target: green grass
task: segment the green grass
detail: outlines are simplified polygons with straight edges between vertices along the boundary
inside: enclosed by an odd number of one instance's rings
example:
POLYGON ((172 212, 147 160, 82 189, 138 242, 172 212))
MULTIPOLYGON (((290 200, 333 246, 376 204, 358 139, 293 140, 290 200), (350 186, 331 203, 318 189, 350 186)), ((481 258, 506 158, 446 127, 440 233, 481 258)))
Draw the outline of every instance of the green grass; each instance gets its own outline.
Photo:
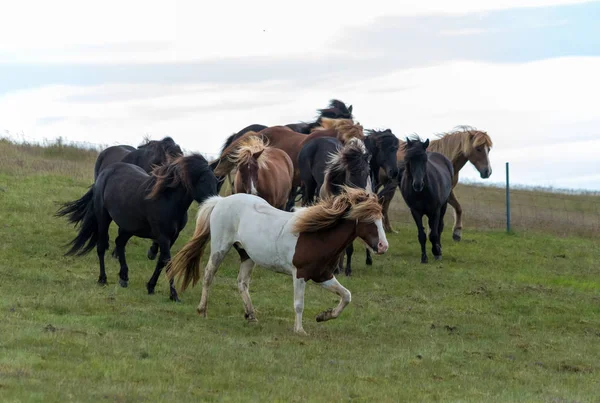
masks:
MULTIPOLYGON (((230 253, 215 280, 205 320, 194 313, 200 296, 200 286, 184 292, 181 305, 168 301, 168 285, 163 275, 153 297, 144 291, 155 264, 144 257, 150 241, 133 238, 127 248, 130 271, 130 287, 124 290, 117 285, 118 262, 107 257, 108 287, 97 287, 98 266, 95 252, 83 258, 63 257, 64 246, 76 233, 65 221, 53 217, 57 203, 80 198, 91 182, 95 154, 73 157, 0 143, 0 401, 268 401, 546 401, 551 402, 600 401, 600 246, 597 239, 548 235, 532 232, 509 234, 466 227, 462 243, 452 243, 449 230, 443 234, 444 262, 421 265, 414 224, 394 221, 398 234, 389 235, 390 250, 370 267, 365 266, 363 249, 357 241, 353 277, 339 279, 352 293, 352 302, 338 320, 316 324, 314 316, 337 302, 335 296, 310 283, 307 289, 304 325, 309 337, 293 335, 292 279, 257 267, 250 288, 259 323, 246 325, 236 285, 237 261, 235 252, 230 253)), ((190 222, 174 247, 174 253, 189 239, 194 226, 190 222)), ((111 243, 117 231, 113 224, 111 243)))

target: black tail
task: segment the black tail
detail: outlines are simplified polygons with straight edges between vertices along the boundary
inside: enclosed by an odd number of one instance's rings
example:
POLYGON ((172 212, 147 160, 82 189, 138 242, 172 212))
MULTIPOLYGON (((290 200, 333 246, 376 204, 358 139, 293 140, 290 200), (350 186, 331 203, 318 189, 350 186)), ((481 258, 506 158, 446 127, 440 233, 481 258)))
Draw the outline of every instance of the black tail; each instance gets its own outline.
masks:
POLYGON ((66 203, 58 210, 55 216, 59 217, 63 216, 67 216, 69 222, 75 224, 76 228, 79 224, 79 233, 68 245, 72 246, 65 256, 76 254, 79 256, 87 253, 96 246, 98 239, 98 225, 94 209, 94 186, 92 185, 86 194, 78 200, 66 203))

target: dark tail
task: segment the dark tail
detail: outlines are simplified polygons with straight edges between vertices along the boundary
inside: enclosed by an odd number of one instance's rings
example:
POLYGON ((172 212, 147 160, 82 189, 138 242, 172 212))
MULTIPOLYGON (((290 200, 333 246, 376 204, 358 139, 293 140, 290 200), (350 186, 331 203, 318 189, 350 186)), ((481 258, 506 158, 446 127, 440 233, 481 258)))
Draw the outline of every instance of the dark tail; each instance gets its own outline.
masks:
POLYGON ((87 253, 96 246, 98 239, 98 225, 94 209, 94 185, 92 185, 84 196, 77 200, 63 204, 54 216, 61 217, 66 215, 69 222, 75 225, 75 227, 79 226, 79 233, 68 245, 72 246, 65 256, 76 254, 79 256, 87 253))

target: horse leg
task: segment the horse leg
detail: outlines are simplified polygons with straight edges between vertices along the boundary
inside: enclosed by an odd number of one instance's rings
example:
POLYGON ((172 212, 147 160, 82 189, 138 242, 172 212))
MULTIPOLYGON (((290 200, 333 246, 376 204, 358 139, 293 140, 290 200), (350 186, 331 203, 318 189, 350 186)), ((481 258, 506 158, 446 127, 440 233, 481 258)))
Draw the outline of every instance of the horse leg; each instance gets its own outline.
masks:
POLYGON ((352 272, 351 264, 352 260, 352 256, 354 251, 353 243, 351 243, 347 246, 346 251, 347 262, 346 264, 345 275, 347 276, 351 276, 352 272))
MULTIPOLYGON (((154 294, 156 285, 159 277, 165 265, 169 262, 170 258, 170 247, 171 245, 170 240, 164 237, 160 237, 158 241, 160 250, 156 267, 154 272, 147 285, 148 294, 154 294)), ((177 294, 173 287, 173 283, 170 281, 171 294, 170 299, 176 302, 180 302, 179 301, 177 294)))
POLYGON ((289 195, 287 204, 285 210, 286 211, 291 211, 295 204, 295 200, 297 193, 297 187, 294 186, 293 185, 289 195))
POLYGON ((389 217, 389 208, 392 200, 395 194, 395 185, 393 191, 385 192, 386 188, 380 193, 380 197, 382 206, 383 214, 383 226, 386 233, 396 233, 396 231, 392 228, 389 217))
POLYGON ((372 262, 372 257, 370 251, 367 247, 365 247, 366 255, 366 264, 368 265, 372 265, 373 261, 372 262))
POLYGON ((324 288, 340 296, 340 301, 337 307, 333 309, 329 309, 318 314, 316 318, 317 322, 321 322, 326 321, 337 318, 348 304, 351 302, 351 295, 350 291, 341 285, 335 277, 331 279, 326 281, 318 284, 324 288))
POLYGON ((440 242, 439 225, 440 215, 441 209, 438 209, 435 213, 428 217, 429 226, 430 228, 429 239, 431 243, 432 247, 432 252, 434 256, 435 260, 442 260, 442 255, 440 242))
MULTIPOLYGON (((204 274, 202 290, 200 302, 197 308, 197 313, 206 318, 207 314, 207 301, 211 285, 215 275, 227 252, 228 251, 216 251, 212 252, 206 267, 205 266, 204 274)), ((211 249, 212 251, 212 244, 211 249)))
POLYGON ((244 304, 245 312, 245 318, 250 322, 257 322, 254 312, 254 308, 249 293, 249 284, 255 263, 250 259, 245 250, 240 247, 235 243, 234 246, 240 256, 241 262, 237 281, 240 294, 244 304))
POLYGON ((158 242, 154 241, 153 241, 151 246, 148 251, 147 254, 148 259, 153 260, 156 258, 159 249, 159 245, 158 242))
POLYGON ((426 252, 426 244, 427 236, 424 229, 422 221, 423 215, 417 212, 413 209, 411 209, 411 212, 418 229, 418 237, 421 247, 421 253, 422 251, 421 259, 421 263, 428 263, 428 260, 426 252))
POLYGON ((292 274, 293 279, 294 293, 294 299, 295 319, 294 332, 304 335, 307 335, 302 325, 302 318, 304 307, 304 299, 306 280, 303 278, 297 278, 295 271, 292 274))
POLYGON ((314 197, 317 185, 316 181, 312 180, 310 181, 306 181, 304 186, 304 190, 302 206, 306 206, 310 205, 314 201, 314 197))
POLYGON ((119 279, 119 283, 121 287, 126 288, 128 285, 128 267, 126 262, 125 253, 125 246, 128 241, 133 235, 119 228, 118 235, 115 242, 115 250, 117 253, 120 265, 119 279))
POLYGON ((107 284, 107 278, 105 270, 105 253, 109 246, 109 227, 112 220, 110 216, 107 211, 103 210, 96 216, 100 215, 99 216, 98 223, 98 232, 97 253, 99 261, 100 271, 98 282, 98 284, 103 285, 107 284))
POLYGON ((340 253, 339 257, 338 255, 336 266, 333 272, 335 274, 341 273, 341 272, 343 269, 344 258, 344 254, 342 253, 340 253))
POLYGON ((452 189, 449 197, 448 202, 454 209, 454 221, 453 236, 453 240, 459 242, 462 238, 462 208, 457 199, 452 189))

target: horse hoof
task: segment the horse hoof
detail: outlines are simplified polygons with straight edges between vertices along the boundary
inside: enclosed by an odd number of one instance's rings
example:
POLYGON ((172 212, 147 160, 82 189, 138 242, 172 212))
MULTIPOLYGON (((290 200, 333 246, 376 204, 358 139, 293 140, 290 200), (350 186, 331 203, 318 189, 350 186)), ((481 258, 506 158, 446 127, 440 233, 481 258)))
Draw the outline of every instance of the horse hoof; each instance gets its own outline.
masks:
POLYGON ((428 258, 426 257, 421 259, 421 264, 427 264, 428 262, 428 258))
POLYGON ((435 256, 434 257, 436 261, 441 261, 442 259, 442 255, 437 255, 435 256))
POLYGON ((351 277, 352 273, 351 271, 346 271, 345 273, 346 277, 351 277))
POLYGON ((327 321, 327 320, 331 319, 331 314, 333 310, 334 309, 330 308, 325 311, 322 312, 316 316, 316 321, 319 322, 327 321))
POLYGON ((452 237, 454 241, 458 242, 461 241, 461 237, 462 238, 460 234, 454 233, 453 233, 452 237))
POLYGON ((246 320, 247 320, 249 324, 254 324, 258 323, 258 321, 254 315, 253 313, 249 314, 245 314, 244 316, 246 320))
POLYGON ((304 336, 308 336, 308 335, 305 330, 301 328, 302 329, 295 329, 294 332, 299 335, 304 336))
POLYGON ((148 285, 147 286, 147 290, 149 295, 153 295, 155 292, 155 291, 154 287, 152 287, 148 285))
POLYGON ((371 258, 367 258, 369 259, 366 259, 366 265, 367 265, 371 266, 373 263, 372 259, 371 258))
POLYGON ((204 318, 208 317, 207 316, 206 309, 203 309, 197 308, 197 310, 196 310, 198 315, 204 318))
POLYGON ((176 303, 181 303, 181 301, 177 295, 173 296, 172 294, 170 297, 170 300, 176 303))
POLYGON ((127 288, 128 286, 128 281, 120 279, 119 278, 119 283, 122 288, 127 288))
POLYGON ((147 256, 149 260, 155 260, 157 253, 153 251, 151 250, 153 249, 149 249, 147 253, 147 256))
POLYGON ((107 279, 105 278, 100 278, 97 283, 101 286, 105 286, 107 283, 107 279))

